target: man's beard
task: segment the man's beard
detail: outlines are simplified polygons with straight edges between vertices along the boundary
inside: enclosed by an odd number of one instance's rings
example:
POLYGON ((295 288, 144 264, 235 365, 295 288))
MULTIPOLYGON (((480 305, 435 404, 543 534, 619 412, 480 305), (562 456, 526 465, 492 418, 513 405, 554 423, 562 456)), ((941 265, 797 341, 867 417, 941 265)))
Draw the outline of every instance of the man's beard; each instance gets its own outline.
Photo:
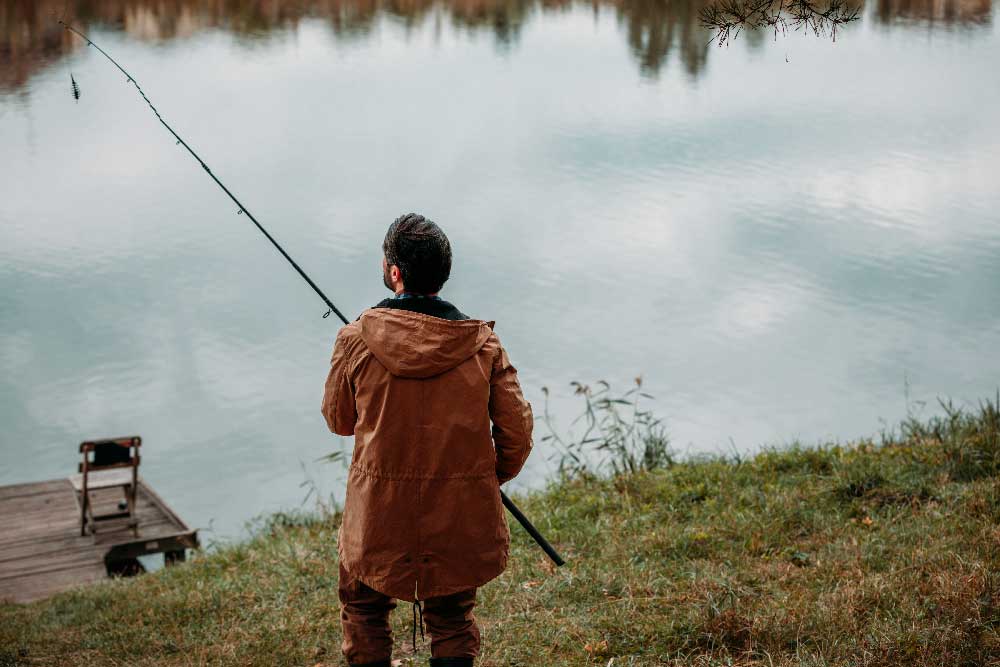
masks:
POLYGON ((392 283, 390 277, 390 269, 388 265, 385 265, 383 272, 383 282, 386 288, 395 293, 395 289, 392 283))

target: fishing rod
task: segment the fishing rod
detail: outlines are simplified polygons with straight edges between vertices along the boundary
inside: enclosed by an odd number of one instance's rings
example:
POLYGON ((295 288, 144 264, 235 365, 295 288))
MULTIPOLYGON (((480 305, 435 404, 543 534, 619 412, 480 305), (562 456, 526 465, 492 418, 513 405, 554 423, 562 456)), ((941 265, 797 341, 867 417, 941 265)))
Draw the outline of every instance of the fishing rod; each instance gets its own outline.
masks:
MULTIPOLYGON (((133 76, 126 71, 119 63, 85 34, 60 19, 58 23, 66 30, 76 35, 85 41, 87 45, 95 48, 125 76, 127 82, 133 85, 159 121, 176 140, 177 144, 183 146, 219 187, 238 207, 237 213, 246 215, 273 246, 290 264, 323 301, 329 309, 322 317, 327 318, 333 312, 345 325, 350 323, 344 315, 254 216, 219 179, 202 159, 164 119, 133 76)), ((502 503, 557 566, 562 566, 564 561, 559 554, 505 493, 500 489, 502 503)), ((79 95, 75 80, 73 83, 74 96, 78 99, 79 95)))

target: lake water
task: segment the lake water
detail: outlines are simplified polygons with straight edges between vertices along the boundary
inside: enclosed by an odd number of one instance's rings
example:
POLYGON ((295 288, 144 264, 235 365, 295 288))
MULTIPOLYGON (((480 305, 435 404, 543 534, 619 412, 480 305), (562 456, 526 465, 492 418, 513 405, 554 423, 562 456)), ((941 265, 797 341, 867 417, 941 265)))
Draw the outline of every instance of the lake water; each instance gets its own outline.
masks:
MULTIPOLYGON (((344 467, 315 460, 351 444, 327 432, 318 408, 337 323, 319 300, 162 128, 120 72, 53 22, 62 12, 136 76, 161 112, 350 317, 382 298, 379 245, 389 222, 412 209, 439 221, 452 240, 456 265, 444 295, 473 316, 494 320, 538 412, 548 385, 556 418, 565 426, 578 409, 568 382, 605 379, 624 389, 640 374, 679 451, 750 451, 766 444, 843 440, 874 433, 942 395, 966 403, 994 393, 1000 381, 1000 44, 990 0, 886 1, 862 7, 862 18, 830 37, 744 33, 722 49, 698 22, 699 1, 537 2, 533 0, 257 2, 0 2, 0 484, 58 477, 75 471, 80 440, 137 433, 144 437, 143 475, 206 537, 234 536, 252 515, 299 506, 312 483, 323 497, 340 494, 344 467), (82 93, 73 100, 71 74, 82 93)), ((539 484, 553 467, 539 445, 521 484, 539 484)))

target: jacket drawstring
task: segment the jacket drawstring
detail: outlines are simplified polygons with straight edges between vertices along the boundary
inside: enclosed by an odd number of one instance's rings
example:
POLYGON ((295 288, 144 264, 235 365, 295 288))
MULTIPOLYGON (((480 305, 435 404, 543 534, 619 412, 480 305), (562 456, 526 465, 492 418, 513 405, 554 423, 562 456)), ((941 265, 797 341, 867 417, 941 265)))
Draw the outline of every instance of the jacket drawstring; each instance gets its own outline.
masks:
POLYGON ((415 601, 412 603, 413 619, 412 632, 413 652, 416 653, 417 649, 417 629, 419 626, 421 641, 424 641, 424 633, 422 609, 420 601, 415 601), (419 616, 419 623, 418 620, 418 614, 419 616))

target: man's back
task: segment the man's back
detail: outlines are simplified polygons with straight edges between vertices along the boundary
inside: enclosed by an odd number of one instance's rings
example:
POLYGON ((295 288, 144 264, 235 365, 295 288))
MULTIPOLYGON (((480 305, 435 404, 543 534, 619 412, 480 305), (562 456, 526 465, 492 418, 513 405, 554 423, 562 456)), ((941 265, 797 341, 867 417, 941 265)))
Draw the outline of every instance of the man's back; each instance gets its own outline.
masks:
POLYGON ((531 447, 532 414, 518 387, 516 373, 489 322, 469 319, 447 319, 418 312, 425 309, 440 314, 446 303, 439 300, 410 299, 370 309, 338 335, 322 409, 332 431, 356 437, 339 544, 341 562, 353 576, 386 595, 409 600, 440 596, 482 585, 502 572, 506 564, 509 536, 497 485, 518 473, 531 447))

